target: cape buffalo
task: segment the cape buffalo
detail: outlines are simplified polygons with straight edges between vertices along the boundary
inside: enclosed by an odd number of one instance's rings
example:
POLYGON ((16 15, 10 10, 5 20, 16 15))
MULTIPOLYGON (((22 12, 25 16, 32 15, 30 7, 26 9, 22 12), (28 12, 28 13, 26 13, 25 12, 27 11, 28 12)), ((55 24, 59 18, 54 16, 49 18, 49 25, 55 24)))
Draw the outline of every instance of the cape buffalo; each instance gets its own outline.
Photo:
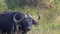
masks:
POLYGON ((40 18, 39 13, 38 15, 38 19, 36 20, 33 19, 32 16, 31 16, 28 14, 26 14, 26 15, 21 12, 10 12, 6 11, 0 14, 0 30, 2 30, 2 34, 5 32, 6 33, 7 31, 7 34, 13 34, 15 33, 15 31, 19 31, 17 30, 22 31, 23 31, 22 34, 27 34, 27 31, 30 31, 33 23, 33 25, 38 25, 38 22, 40 18), (13 33, 13 32, 14 32, 14 33, 13 33))

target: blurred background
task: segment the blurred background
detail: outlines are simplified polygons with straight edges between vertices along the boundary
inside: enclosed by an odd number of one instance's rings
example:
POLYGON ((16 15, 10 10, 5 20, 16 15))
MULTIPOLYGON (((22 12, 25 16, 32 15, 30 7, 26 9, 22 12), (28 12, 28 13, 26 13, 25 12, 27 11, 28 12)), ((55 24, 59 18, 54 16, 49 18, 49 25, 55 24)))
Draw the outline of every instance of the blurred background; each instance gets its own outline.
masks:
POLYGON ((35 20, 36 16, 37 18, 36 12, 39 12, 41 17, 38 27, 35 27, 33 26, 31 31, 28 32, 28 34, 60 34, 60 0, 0 0, 0 12, 2 12, 6 10, 13 11, 19 11, 24 13, 25 15, 29 10, 29 14, 31 14, 35 20))

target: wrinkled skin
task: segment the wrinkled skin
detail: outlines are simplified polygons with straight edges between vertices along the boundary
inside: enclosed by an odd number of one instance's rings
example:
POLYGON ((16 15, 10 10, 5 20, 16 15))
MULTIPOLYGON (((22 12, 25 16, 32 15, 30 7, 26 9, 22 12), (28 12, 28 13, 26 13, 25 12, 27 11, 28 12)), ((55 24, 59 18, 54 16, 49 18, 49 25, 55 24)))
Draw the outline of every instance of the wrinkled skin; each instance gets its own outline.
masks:
POLYGON ((16 19, 19 20, 24 16, 24 14, 19 12, 4 12, 0 14, 0 30, 2 30, 2 34, 6 33, 7 31, 7 34, 15 34, 13 33, 15 30, 16 32, 16 24, 18 23, 15 23, 14 19, 13 21, 13 16, 17 13, 19 14, 16 14, 20 16, 16 16, 16 19), (12 32, 10 31, 14 31, 13 32, 12 32), (13 29, 14 26, 14 30, 13 29))
MULTIPOLYGON (((28 15, 25 18, 25 15, 19 12, 4 12, 0 14, 4 14, 5 15, 5 14, 13 15, 13 14, 18 13, 15 17, 16 20, 20 20, 21 18, 24 17, 24 19, 22 21, 18 23, 18 30, 17 29, 16 23, 14 22, 15 24, 14 24, 14 29, 12 29, 12 32, 15 32, 13 34, 17 31, 18 31, 17 34, 19 33, 20 34, 19 32, 21 32, 21 34, 27 34, 27 32, 31 30, 32 27, 32 25, 38 25, 38 23, 32 18, 28 15), (17 18, 18 17, 18 18, 17 18), (22 32, 21 31, 22 31, 22 32)), ((8 32, 8 34, 11 34, 11 31, 10 32, 8 32)), ((11 23, 13 23, 13 21, 11 21, 11 23)), ((12 18, 12 17, 11 18, 12 18)), ((9 22, 10 23, 10 22, 9 22)))

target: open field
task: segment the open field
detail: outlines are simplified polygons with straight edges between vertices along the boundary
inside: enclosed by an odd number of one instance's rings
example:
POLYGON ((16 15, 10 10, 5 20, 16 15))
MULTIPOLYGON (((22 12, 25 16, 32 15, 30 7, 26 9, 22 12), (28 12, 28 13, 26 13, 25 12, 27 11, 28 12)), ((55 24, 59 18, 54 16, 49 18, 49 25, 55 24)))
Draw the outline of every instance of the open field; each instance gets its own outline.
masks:
POLYGON ((6 1, 5 3, 4 0, 0 0, 0 12, 4 11, 6 9, 12 11, 20 11, 24 13, 25 15, 29 10, 29 14, 31 14, 35 20, 36 16, 37 18, 36 12, 39 12, 41 17, 40 21, 38 25, 38 27, 36 27, 32 26, 32 30, 27 33, 30 34, 60 34, 60 2, 58 1, 53 2, 52 5, 53 5, 52 8, 48 9, 43 9, 37 6, 36 8, 31 8, 27 6, 23 7, 25 8, 23 9, 19 7, 15 7, 15 8, 12 6, 16 6, 14 2, 12 1, 10 2, 12 3, 7 5, 6 1), (8 7, 9 7, 9 8, 8 9, 8 7))

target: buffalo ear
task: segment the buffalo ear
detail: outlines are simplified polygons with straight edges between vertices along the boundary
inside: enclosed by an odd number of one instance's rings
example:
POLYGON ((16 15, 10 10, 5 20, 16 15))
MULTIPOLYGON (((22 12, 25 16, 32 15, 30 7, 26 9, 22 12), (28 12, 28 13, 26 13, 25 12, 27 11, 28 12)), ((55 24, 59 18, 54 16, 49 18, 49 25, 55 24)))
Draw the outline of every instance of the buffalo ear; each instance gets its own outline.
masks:
POLYGON ((33 19, 32 23, 36 28, 38 25, 38 23, 34 20, 33 19))
POLYGON ((40 19, 40 17, 39 13, 36 13, 38 17, 38 18, 34 20, 33 18, 32 24, 35 26, 38 26, 38 23, 40 19))

